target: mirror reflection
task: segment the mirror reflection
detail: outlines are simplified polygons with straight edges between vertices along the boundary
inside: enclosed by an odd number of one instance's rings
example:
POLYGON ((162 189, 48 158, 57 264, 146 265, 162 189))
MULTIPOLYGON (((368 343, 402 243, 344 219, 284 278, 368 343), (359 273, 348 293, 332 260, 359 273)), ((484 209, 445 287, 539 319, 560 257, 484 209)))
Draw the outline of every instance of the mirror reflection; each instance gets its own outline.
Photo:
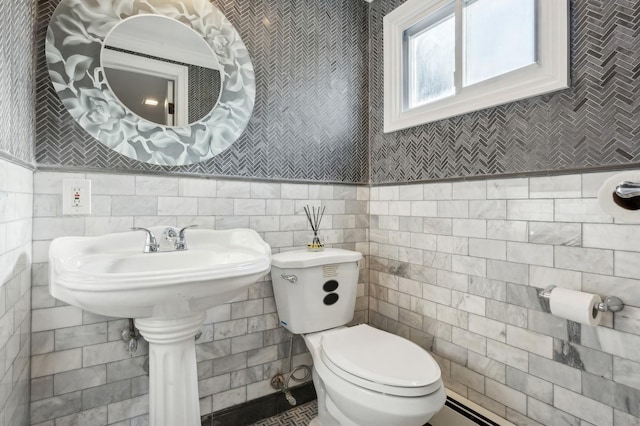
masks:
POLYGON ((210 113, 220 98, 221 79, 220 66, 216 56, 208 45, 195 31, 176 20, 157 15, 137 15, 121 22, 105 38, 101 54, 101 62, 108 85, 119 100, 136 115, 157 124, 168 126, 186 126, 200 121, 210 113))

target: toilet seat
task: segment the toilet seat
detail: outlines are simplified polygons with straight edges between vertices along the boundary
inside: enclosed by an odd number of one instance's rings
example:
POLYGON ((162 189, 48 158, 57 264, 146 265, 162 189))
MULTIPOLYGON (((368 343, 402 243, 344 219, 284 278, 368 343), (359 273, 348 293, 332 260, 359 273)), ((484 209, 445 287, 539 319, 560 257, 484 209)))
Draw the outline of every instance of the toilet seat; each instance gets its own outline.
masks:
POLYGON ((320 344, 321 359, 328 369, 345 380, 369 390, 391 395, 413 397, 428 395, 438 390, 441 385, 441 371, 434 359, 423 349, 414 343, 395 335, 374 328, 367 325, 360 325, 323 333, 320 344))

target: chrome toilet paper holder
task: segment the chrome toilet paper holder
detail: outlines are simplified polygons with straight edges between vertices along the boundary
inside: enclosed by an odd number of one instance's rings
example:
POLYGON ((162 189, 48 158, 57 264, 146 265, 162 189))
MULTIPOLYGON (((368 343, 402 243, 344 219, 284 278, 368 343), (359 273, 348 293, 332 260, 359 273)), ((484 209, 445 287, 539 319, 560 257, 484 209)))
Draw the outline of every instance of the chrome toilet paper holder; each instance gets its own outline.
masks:
MULTIPOLYGON (((606 296, 596 307, 598 311, 605 312, 618 312, 624 309, 624 304, 621 299, 615 296, 606 296)), ((543 289, 538 290, 538 296, 543 299, 549 299, 552 292, 557 286, 553 285, 543 289)))

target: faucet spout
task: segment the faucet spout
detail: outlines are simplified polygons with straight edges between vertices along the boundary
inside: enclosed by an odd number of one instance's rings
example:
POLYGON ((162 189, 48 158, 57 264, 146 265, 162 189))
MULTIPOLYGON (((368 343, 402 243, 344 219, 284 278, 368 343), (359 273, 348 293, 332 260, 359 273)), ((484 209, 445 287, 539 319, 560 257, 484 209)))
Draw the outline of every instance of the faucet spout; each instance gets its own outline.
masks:
POLYGON ((145 253, 157 252, 159 248, 159 244, 158 244, 156 239, 152 232, 148 229, 140 227, 132 227, 131 230, 134 231, 145 231, 146 233, 145 245, 143 251, 145 253))

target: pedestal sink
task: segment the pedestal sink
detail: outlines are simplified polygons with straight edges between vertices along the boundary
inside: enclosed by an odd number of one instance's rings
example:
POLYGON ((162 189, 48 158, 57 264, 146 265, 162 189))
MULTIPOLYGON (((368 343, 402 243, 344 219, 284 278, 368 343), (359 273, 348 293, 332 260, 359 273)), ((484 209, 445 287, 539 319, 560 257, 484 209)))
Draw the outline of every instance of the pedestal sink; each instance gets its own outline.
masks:
MULTIPOLYGON (((141 232, 114 233, 96 237, 66 237, 55 239, 50 246, 49 258, 50 292, 53 297, 88 311, 107 316, 135 319, 136 326, 149 343, 150 371, 150 426, 200 426, 200 420, 194 337, 204 321, 206 309, 230 301, 270 271, 271 249, 254 230, 244 229, 220 231, 194 229, 186 231, 188 250, 144 253, 145 234, 141 232)), ((159 237, 168 227, 154 227, 149 230, 159 237)))

